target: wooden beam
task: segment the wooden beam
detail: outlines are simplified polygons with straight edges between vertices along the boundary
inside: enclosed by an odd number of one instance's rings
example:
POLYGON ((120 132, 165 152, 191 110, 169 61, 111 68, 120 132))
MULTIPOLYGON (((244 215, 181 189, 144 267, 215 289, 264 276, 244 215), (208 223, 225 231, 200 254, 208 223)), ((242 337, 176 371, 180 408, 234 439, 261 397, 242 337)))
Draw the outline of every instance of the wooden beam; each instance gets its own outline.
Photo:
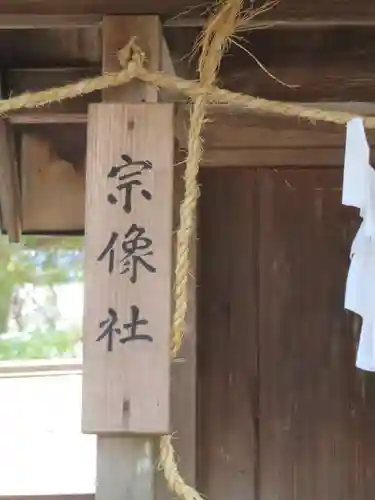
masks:
POLYGON ((87 113, 51 112, 37 112, 23 111, 9 115, 9 122, 13 125, 30 125, 53 124, 87 124, 87 113))
MULTIPOLYGON (((315 148, 324 147, 343 148, 345 144, 346 126, 322 122, 313 123, 295 118, 280 117, 267 114, 256 113, 252 111, 231 108, 224 105, 210 105, 208 111, 208 118, 203 131, 205 150, 216 149, 249 149, 256 148, 260 149, 277 148, 315 148)), ((338 103, 302 103, 307 107, 318 107, 325 110, 341 110, 358 116, 375 115, 375 107, 373 103, 338 103)), ((179 141, 181 150, 186 148, 188 126, 190 115, 189 106, 181 105, 177 107, 184 119, 179 119, 180 128, 179 141)), ((375 131, 370 130, 366 132, 370 145, 375 145, 375 131)))
MULTIPOLYGON (((304 148, 331 147, 335 148, 344 147, 345 143, 346 127, 337 127, 336 130, 323 130, 318 127, 304 128, 299 128, 297 124, 291 124, 287 122, 284 127, 276 128, 271 120, 265 120, 254 124, 248 120, 237 120, 223 117, 215 122, 206 124, 204 132, 205 149, 253 149, 304 148)), ((374 133, 369 136, 370 143, 375 145, 375 135, 374 133)))
POLYGON ((18 30, 6 29, 0 30, 0 50, 2 54, 1 63, 4 70, 11 68, 37 68, 74 66, 79 68, 85 66, 101 67, 101 48, 100 25, 83 29, 79 28, 69 29, 60 28, 50 29, 32 29, 18 30))
MULTIPOLYGON (((338 20, 333 18, 325 19, 300 19, 302 20, 288 19, 275 20, 269 19, 259 19, 255 18, 242 21, 239 26, 240 31, 248 31, 261 28, 272 29, 307 30, 326 29, 350 27, 371 27, 375 26, 375 18, 366 19, 362 18, 352 20, 348 19, 338 20)), ((163 24, 164 28, 201 28, 205 26, 207 20, 204 16, 190 17, 179 16, 166 19, 163 24)))
POLYGON ((0 0, 0 13, 5 14, 48 14, 61 15, 94 14, 151 14, 149 13, 161 14, 179 12, 202 4, 201 0, 150 0, 132 0, 124 2, 123 0, 10 0, 0 0))
MULTIPOLYGON (((200 0, 131 0, 126 2, 122 0, 0 0, 0 13, 23 14, 53 14, 57 15, 78 14, 146 14, 153 13, 163 15, 170 18, 179 14, 196 18, 203 14, 207 8, 207 3, 200 0)), ((359 0, 355 2, 338 0, 314 0, 288 0, 288 2, 281 1, 279 5, 261 18, 265 20, 275 19, 282 20, 323 20, 327 19, 355 21, 368 19, 375 16, 375 6, 373 2, 366 0, 359 0)))
MULTIPOLYGON (((19 95, 25 92, 33 92, 46 89, 52 87, 57 87, 69 83, 96 76, 101 73, 94 67, 84 67, 80 68, 68 67, 62 68, 31 68, 9 69, 4 74, 4 94, 7 96, 14 96, 19 95)), ((53 123, 85 123, 87 120, 87 114, 88 104, 92 102, 99 102, 101 98, 101 92, 95 92, 88 95, 66 100, 60 103, 56 103, 31 110, 25 109, 11 113, 8 118, 12 124, 30 124, 53 123)))
POLYGON ((372 101, 375 79, 372 64, 375 54, 370 41, 373 35, 373 28, 364 28, 355 30, 346 29, 319 31, 314 32, 305 37, 296 31, 285 32, 261 30, 251 32, 244 46, 254 54, 270 73, 283 82, 296 87, 288 87, 279 83, 268 74, 243 50, 235 48, 231 56, 224 60, 220 75, 222 85, 228 89, 270 99, 288 101, 372 101), (279 48, 275 52, 274 47, 279 48))
POLYGON ((11 243, 18 243, 20 240, 22 228, 21 200, 20 185, 19 177, 15 152, 14 137, 7 121, 0 118, 0 201, 3 226, 6 230, 11 243))
MULTIPOLYGON (((121 500, 125 497, 131 500, 135 499, 150 500, 154 499, 154 471, 155 455, 157 451, 154 440, 148 437, 98 436, 97 483, 96 500, 107 499, 110 493, 111 500, 121 500)), ((159 19, 155 16, 137 19, 134 27, 134 18, 108 16, 104 19, 102 36, 103 46, 103 71, 115 71, 120 68, 116 53, 120 49, 135 35, 139 38, 143 49, 149 51, 148 56, 155 69, 159 69, 160 61, 160 51, 161 31, 159 19)), ((158 96, 154 89, 139 82, 132 82, 131 84, 119 89, 114 89, 103 92, 103 100, 109 102, 125 102, 156 101, 158 96)))
MULTIPOLYGON (((302 102, 335 101, 372 101, 375 78, 372 62, 375 56, 375 49, 372 43, 373 28, 338 28, 310 31, 308 36, 297 30, 256 30, 244 33, 241 39, 241 47, 233 46, 230 53, 223 59, 218 80, 221 87, 234 91, 274 100, 302 102), (252 58, 249 52, 255 56, 266 69, 268 73, 252 58)), ((179 60, 191 52, 199 29, 190 28, 183 31, 185 36, 181 36, 181 30, 169 30, 166 34, 174 60, 179 60)), ((189 78, 196 78, 195 69, 197 61, 196 57, 191 60, 189 78)))
POLYGON ((316 167, 343 166, 344 160, 344 147, 317 148, 292 148, 258 148, 224 149, 220 148, 214 149, 205 149, 201 167, 249 167, 256 168, 267 167, 271 168, 286 167, 316 167))
POLYGON ((64 375, 81 374, 82 363, 81 360, 75 359, 60 359, 56 360, 30 360, 4 361, 0 362, 0 378, 26 377, 41 376, 50 376, 58 374, 64 375))
MULTIPOLYGON (((306 120, 300 120, 296 118, 289 118, 238 110, 234 111, 227 107, 214 105, 209 107, 208 120, 203 131, 205 144, 207 149, 218 148, 261 148, 336 147, 344 147, 346 135, 346 126, 322 122, 312 123, 306 120)), ((318 107, 324 110, 339 110, 359 116, 366 116, 375 115, 375 105, 371 103, 302 103, 306 107, 318 107)), ((370 145, 375 145, 375 131, 367 130, 366 134, 370 145)), ((185 110, 187 118, 190 111, 185 110)))
POLYGON ((10 14, 0 14, 0 30, 26 30, 47 29, 72 29, 89 28, 97 26, 99 27, 103 16, 97 15, 54 15, 10 14))

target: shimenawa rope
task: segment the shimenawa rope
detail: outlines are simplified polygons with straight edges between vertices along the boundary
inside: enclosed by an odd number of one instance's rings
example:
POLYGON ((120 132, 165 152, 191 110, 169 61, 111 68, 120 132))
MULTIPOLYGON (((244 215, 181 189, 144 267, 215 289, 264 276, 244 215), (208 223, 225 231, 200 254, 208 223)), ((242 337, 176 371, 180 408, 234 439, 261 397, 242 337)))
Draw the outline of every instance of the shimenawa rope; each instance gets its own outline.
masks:
MULTIPOLYGON (((183 79, 176 76, 160 72, 152 72, 141 66, 139 57, 131 60, 126 68, 116 73, 108 73, 94 78, 82 80, 78 82, 59 87, 52 88, 32 93, 27 92, 20 95, 0 101, 0 115, 4 115, 10 112, 22 109, 31 109, 47 105, 54 102, 58 102, 112 87, 123 85, 136 78, 164 89, 179 92, 194 100, 201 96, 205 95, 209 103, 225 104, 235 108, 257 111, 282 116, 307 119, 312 122, 322 121, 337 124, 345 125, 348 121, 358 116, 348 112, 323 110, 317 107, 306 107, 302 105, 258 98, 254 96, 233 92, 214 86, 206 86, 199 82, 183 79)), ((369 129, 375 129, 375 116, 363 117, 364 126, 369 129)))
MULTIPOLYGON (((196 98, 192 109, 188 139, 188 151, 184 178, 185 182, 185 196, 180 208, 180 225, 177 235, 175 281, 175 307, 173 317, 171 347, 172 355, 175 357, 181 346, 185 326, 188 298, 189 254, 190 241, 193 234, 195 222, 197 201, 199 196, 199 189, 197 179, 202 153, 202 142, 201 133, 204 123, 206 110, 209 99, 205 93, 196 98)), ((225 0, 216 14, 209 21, 201 39, 201 52, 199 63, 200 84, 206 89, 210 89, 215 82, 217 74, 224 51, 237 27, 239 14, 241 10, 243 0, 225 0)), ((169 488, 181 498, 188 500, 201 500, 199 493, 186 484, 178 471, 171 436, 163 436, 160 441, 160 464, 163 469, 169 488)))

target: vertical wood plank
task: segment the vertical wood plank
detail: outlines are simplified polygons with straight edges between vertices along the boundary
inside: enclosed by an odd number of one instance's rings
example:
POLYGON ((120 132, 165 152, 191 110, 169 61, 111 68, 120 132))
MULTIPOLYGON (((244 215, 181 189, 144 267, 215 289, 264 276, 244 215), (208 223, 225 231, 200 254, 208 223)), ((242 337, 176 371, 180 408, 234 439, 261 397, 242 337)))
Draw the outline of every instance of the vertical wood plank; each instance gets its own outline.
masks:
POLYGON ((375 486, 375 381, 373 375, 355 370, 356 332, 353 326, 352 315, 344 311, 344 294, 350 244, 358 226, 357 214, 341 205, 342 169, 312 169, 301 171, 289 169, 284 171, 260 172, 261 183, 260 288, 260 435, 261 451, 260 498, 297 499, 368 500, 372 497, 375 486))
POLYGON ((20 182, 17 167, 13 138, 8 122, 4 119, 0 119, 0 153, 1 157, 0 166, 0 200, 3 223, 7 231, 10 242, 19 242, 22 229, 21 224, 22 212, 21 203, 20 182))
POLYGON ((83 428, 85 432, 100 433, 163 434, 170 431, 169 419, 170 363, 169 343, 171 310, 171 253, 173 166, 173 105, 165 104, 128 105, 124 104, 99 104, 90 108, 89 120, 86 198, 86 264, 85 273, 86 285, 84 339, 83 394, 83 428), (122 178, 122 182, 142 180, 142 185, 133 185, 131 210, 127 204, 122 190, 116 190, 116 179, 108 176, 111 167, 122 164, 121 155, 128 155, 135 161, 150 161, 153 168, 136 166, 124 168, 118 175, 133 174, 128 178, 122 178), (102 332, 98 325, 109 318, 111 307, 118 316, 118 323, 113 327, 122 329, 113 333, 113 347, 108 336, 98 343, 102 332), (134 307, 139 307, 139 319, 149 322, 139 326, 136 334, 150 336, 143 340, 131 339, 129 325, 134 307), (104 261, 97 260, 115 232, 119 239, 104 261), (139 230, 139 249, 134 251, 131 242, 139 230), (109 267, 113 257, 113 272, 109 267))
POLYGON ((198 437, 198 487, 208 497, 217 500, 255 500, 258 453, 257 433, 258 429, 257 306, 257 198, 256 172, 243 169, 228 168, 202 171, 201 176, 202 192, 200 206, 198 269, 198 437))
MULTIPOLYGON (((153 15, 143 16, 132 15, 130 16, 104 16, 102 27, 103 51, 103 72, 115 72, 121 69, 117 54, 130 40, 133 36, 137 36, 137 43, 146 54, 147 62, 147 67, 152 71, 160 70, 162 53, 162 27, 158 16, 153 15)), ((126 85, 115 88, 102 90, 103 100, 110 101, 149 102, 156 102, 158 99, 158 90, 155 86, 138 81, 133 81, 126 85)))

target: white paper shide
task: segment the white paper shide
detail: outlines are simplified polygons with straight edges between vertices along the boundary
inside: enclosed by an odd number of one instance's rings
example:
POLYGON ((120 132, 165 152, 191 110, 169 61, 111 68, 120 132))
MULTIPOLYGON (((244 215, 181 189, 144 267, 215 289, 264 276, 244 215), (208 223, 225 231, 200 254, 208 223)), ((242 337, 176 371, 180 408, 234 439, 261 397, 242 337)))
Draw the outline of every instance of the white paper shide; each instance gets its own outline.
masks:
POLYGON ((375 171, 370 164, 370 149, 367 141, 362 118, 356 118, 347 123, 347 130, 342 199, 343 205, 358 207, 362 221, 351 248, 351 261, 347 280, 345 300, 345 308, 361 316, 363 321, 357 355, 356 366, 361 369, 368 371, 375 371, 375 171))

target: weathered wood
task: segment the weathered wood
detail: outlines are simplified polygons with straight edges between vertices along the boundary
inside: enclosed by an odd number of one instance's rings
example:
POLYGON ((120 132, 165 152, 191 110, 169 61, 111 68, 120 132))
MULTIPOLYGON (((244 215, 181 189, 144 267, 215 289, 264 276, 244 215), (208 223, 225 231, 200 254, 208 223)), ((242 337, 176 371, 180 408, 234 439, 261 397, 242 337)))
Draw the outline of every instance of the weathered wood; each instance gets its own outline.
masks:
MULTIPOLYGON (((159 69, 165 73, 175 76, 176 74, 175 63, 170 49, 164 36, 161 36, 161 46, 160 65, 159 69)), ((172 91, 165 89, 159 89, 159 101, 177 102, 185 99, 178 91, 172 91)))
MULTIPOLYGON (((146 14, 153 13, 171 16, 183 13, 188 17, 196 17, 207 8, 207 4, 199 0, 133 0, 125 2, 120 0, 13 0, 0 0, 0 13, 50 14, 85 14, 89 13, 100 14, 146 14)), ((261 18, 265 20, 269 19, 314 20, 326 19, 355 21, 360 20, 365 20, 375 15, 375 5, 367 0, 359 0, 355 2, 348 0, 317 0, 313 3, 309 0, 291 0, 281 3, 261 18)))
MULTIPOLYGON (((243 31, 266 28, 269 29, 282 29, 305 30, 351 27, 373 27, 375 24, 375 18, 369 18, 367 19, 361 18, 337 20, 336 18, 318 19, 270 19, 266 20, 262 17, 256 18, 244 19, 239 25, 239 30, 243 31)), ((163 24, 164 28, 194 28, 199 27, 203 28, 207 24, 207 19, 203 16, 192 17, 188 16, 175 16, 165 20, 163 24)))
MULTIPOLYGON (((339 147, 345 145, 346 130, 344 126, 333 125, 320 122, 313 124, 305 120, 291 119, 268 115, 264 115, 248 112, 225 111, 214 107, 209 112, 209 120, 205 125, 203 133, 206 148, 268 148, 319 147, 339 147)), ((375 143, 375 132, 367 131, 368 138, 375 143)), ((316 103, 316 106, 326 109, 326 103, 316 103)), ((346 109, 344 105, 338 105, 338 109, 346 109)), ((354 108, 353 112, 356 113, 358 108, 354 108)))
POLYGON ((373 430, 375 404, 373 375, 355 369, 357 334, 351 314, 344 313, 343 301, 350 246, 359 224, 357 213, 341 205, 342 174, 340 170, 327 169, 323 171, 306 171, 260 172, 260 245, 259 249, 260 297, 259 309, 260 313, 260 440, 261 448, 260 485, 261 497, 288 500, 292 497, 305 499, 328 498, 332 500, 368 500, 375 486, 375 438, 373 430))
MULTIPOLYGON (((318 126, 312 125, 309 129, 305 127, 298 128, 298 124, 293 124, 286 120, 281 122, 267 118, 263 120, 258 119, 258 123, 253 125, 253 117, 249 116, 242 119, 233 119, 225 115, 217 115, 213 123, 209 123, 205 126, 204 135, 205 145, 207 149, 238 149, 299 148, 315 148, 319 147, 328 148, 337 148, 345 146, 346 127, 336 127, 336 130, 323 130, 318 126), (282 122, 285 124, 282 128, 282 122)), ((369 134, 370 143, 375 144, 374 134, 369 134)))
POLYGON ((207 498, 219 500, 254 500, 259 498, 256 487, 258 459, 258 433, 257 324, 257 278, 257 237, 258 233, 256 172, 246 170, 226 169, 202 172, 200 179, 202 187, 198 233, 198 345, 198 486, 207 498))
POLYGON ((33 15, 11 14, 0 14, 0 29, 13 30, 18 30, 51 29, 67 29, 88 28, 100 25, 102 17, 97 15, 33 15))
POLYGON ((328 2, 324 0, 318 0, 311 2, 308 0, 288 0, 288 2, 281 1, 276 7, 268 11, 262 18, 269 20, 304 20, 308 21, 315 20, 324 20, 328 19, 338 21, 343 20, 355 22, 359 20, 365 20, 375 16, 375 6, 367 0, 358 0, 355 5, 351 0, 329 0, 328 2))
MULTIPOLYGON (((134 500, 141 498, 145 500, 154 500, 154 487, 145 490, 144 484, 149 485, 154 485, 154 454, 158 453, 154 442, 147 437, 129 437, 115 436, 107 437, 98 435, 98 449, 103 454, 101 458, 97 460, 97 471, 96 500, 108 500, 108 490, 114 498, 124 498, 124 488, 131 492, 134 500), (136 463, 142 463, 142 472, 141 482, 133 478, 124 476, 124 468, 133 472, 136 463), (112 460, 118 460, 124 467, 111 469, 112 460), (151 454, 149 450, 150 443, 153 448, 151 454), (118 455, 121 449, 121 456, 118 455)), ((118 62, 115 58, 114 51, 121 49, 128 39, 122 43, 123 35, 123 24, 110 17, 103 22, 106 26, 103 35, 103 71, 106 71, 106 60, 115 66, 118 62), (108 31, 110 27, 115 32, 110 34, 108 31), (114 40, 119 46, 114 45, 114 40)), ((103 93, 103 100, 137 102, 141 96, 142 100, 146 100, 147 86, 141 85, 143 97, 139 91, 131 91, 131 87, 126 87, 127 95, 124 90, 116 95, 103 93)), ((129 25, 124 19, 124 24, 129 25)))
POLYGON ((198 287, 200 298, 198 367, 200 376, 199 399, 201 433, 199 441, 200 464, 200 486, 208 497, 237 500, 278 498, 282 500, 328 498, 334 500, 369 499, 374 488, 374 377, 355 369, 357 330, 351 315, 344 312, 343 298, 350 245, 359 223, 357 212, 341 206, 342 169, 296 169, 280 171, 203 171, 201 177, 202 185, 200 243, 201 257, 198 287))
MULTIPOLYGON (((203 131, 205 151, 212 149, 240 149, 257 148, 261 149, 292 148, 313 148, 317 147, 330 148, 341 148, 345 146, 346 126, 323 122, 312 123, 307 120, 283 117, 230 107, 225 105, 209 105, 206 122, 203 131)), ((301 103, 307 107, 316 107, 329 111, 339 110, 358 116, 375 115, 375 108, 372 103, 358 102, 345 103, 339 102, 328 103, 324 102, 310 103, 301 103)), ((187 138, 190 115, 189 106, 179 104, 178 109, 183 118, 179 120, 180 126, 179 139, 181 147, 187 149, 187 138), (181 126, 185 121, 185 126, 181 126)), ((371 145, 375 145, 375 131, 366 130, 368 140, 371 145)))
POLYGON ((29 232, 69 232, 84 229, 85 185, 85 179, 83 169, 79 170, 74 168, 72 164, 59 158, 48 140, 34 135, 23 134, 21 141, 21 171, 22 193, 22 208, 23 230, 29 232))
MULTIPOLYGON (((244 34, 240 41, 245 50, 232 45, 230 57, 224 58, 219 75, 219 84, 230 89, 268 98, 292 101, 334 101, 372 100, 372 88, 375 83, 372 66, 375 51, 372 47, 372 28, 367 27, 357 28, 342 27, 310 30, 309 36, 304 36, 302 30, 256 30, 244 34), (251 51, 271 73, 284 82, 298 87, 289 88, 279 83, 257 65, 246 50, 251 51), (279 51, 272 50, 276 45, 279 51)), ((71 30, 0 30, 0 49, 4 66, 15 66, 47 65, 56 66, 88 63, 97 64, 101 60, 100 33, 98 28, 71 30)), ((103 55, 105 70, 119 70, 116 51, 124 45, 135 32, 141 33, 141 25, 146 36, 139 35, 141 44, 147 53, 151 69, 161 69, 163 39, 161 26, 156 16, 127 16, 128 28, 120 30, 115 25, 121 25, 125 16, 111 16, 104 21, 103 29, 104 45, 109 44, 112 48, 103 55)), ((170 58, 179 76, 192 78, 196 76, 196 58, 188 59, 200 29, 194 28, 181 29, 169 28, 164 30, 170 53, 170 58)), ((136 87, 134 82, 122 88, 128 92, 136 87)), ((155 101, 156 89, 150 85, 151 98, 155 101)), ((105 92, 121 92, 113 89, 105 92)))
POLYGON ((2 55, 2 68, 50 68, 75 66, 80 67, 92 65, 96 66, 100 65, 101 59, 100 26, 87 28, 65 29, 50 29, 0 30, 0 48, 2 55))
POLYGON ((267 167, 271 168, 296 166, 297 167, 314 167, 342 166, 344 162, 344 157, 345 147, 335 147, 329 148, 320 147, 310 148, 306 147, 292 148, 258 148, 254 147, 237 149, 233 148, 227 148, 205 149, 201 167, 209 167, 214 168, 231 166, 234 167, 250 167, 254 168, 267 167))
POLYGON ((152 440, 142 440, 142 447, 138 446, 137 439, 126 440, 118 438, 106 437, 102 436, 98 438, 97 453, 97 485, 95 498, 106 498, 112 500, 136 500, 153 498, 153 471, 155 459, 154 454, 154 448, 152 440))
POLYGON ((0 202, 3 228, 6 229, 10 242, 19 242, 22 229, 22 224, 21 201, 20 184, 17 161, 16 161, 14 140, 12 132, 7 121, 0 118, 0 202))
POLYGON ((371 63, 375 51, 371 51, 371 41, 373 32, 371 28, 357 29, 317 30, 304 37, 302 32, 292 31, 257 30, 250 33, 246 41, 242 42, 245 49, 233 48, 232 56, 223 61, 220 76, 223 87, 269 99, 292 101, 372 101, 373 88, 375 81, 371 63), (283 82, 296 87, 290 88, 276 81, 253 61, 245 51, 250 50, 273 75, 283 82), (355 66, 347 62, 355 60, 355 66), (272 50, 276 45, 278 50, 272 50))
MULTIPOLYGON (((241 38, 241 47, 232 45, 229 56, 223 59, 219 75, 220 86, 231 90, 269 99, 304 102, 325 101, 372 101, 372 89, 375 84, 375 79, 372 69, 372 62, 375 50, 371 44, 373 28, 320 29, 309 31, 309 35, 305 36, 302 30, 274 30, 260 29, 244 33, 241 38), (273 76, 290 86, 284 85, 265 72, 249 54, 249 50, 273 76)), ((184 36, 181 36, 181 29, 166 29, 166 36, 172 51, 173 59, 178 60, 191 53, 195 39, 199 33, 199 29, 191 28, 183 30, 184 36)), ((190 78, 196 77, 197 56, 191 58, 189 73, 190 78)), ((180 74, 178 66, 176 71, 180 74)))
MULTIPOLYGON (((85 170, 86 146, 87 141, 86 124, 82 123, 62 123, 55 123, 53 127, 48 123, 28 124, 17 124, 13 125, 15 135, 21 139, 22 135, 29 135, 40 139, 50 144, 50 151, 53 152, 53 157, 64 161, 72 165, 77 173, 81 173, 84 177, 85 170)), ((84 227, 84 221, 82 221, 82 227, 84 227)))
POLYGON ((9 122, 14 125, 23 125, 58 124, 87 124, 87 113, 53 112, 49 112, 45 113, 41 112, 34 112, 22 111, 17 113, 9 115, 9 122))
MULTIPOLYGON (((197 243, 195 230, 190 243, 190 265, 188 283, 188 305, 184 335, 184 340, 177 358, 172 360, 171 373, 171 430, 174 434, 175 438, 173 442, 178 459, 179 472, 187 483, 192 487, 196 487, 196 479, 197 457, 196 451, 197 423, 196 342, 196 251, 197 243)), ((174 175, 174 198, 173 209, 174 221, 173 244, 174 269, 176 264, 176 243, 177 231, 180 224, 180 206, 184 196, 184 187, 185 155, 180 151, 176 151, 174 175)), ((179 148, 186 144, 187 120, 182 107, 176 107, 174 132, 179 148)), ((163 471, 156 471, 155 484, 155 500, 173 500, 175 496, 167 487, 163 471)), ((161 70, 175 75, 175 66, 165 39, 163 36, 162 45, 161 70)), ((160 99, 166 100, 178 97, 175 93, 160 91, 160 99)))
MULTIPOLYGON (((137 42, 145 53, 147 58, 147 67, 152 71, 160 70, 161 64, 162 28, 158 16, 106 16, 103 20, 102 34, 103 40, 103 45, 106 49, 103 52, 103 71, 108 72, 119 71, 121 66, 117 56, 118 51, 124 47, 130 40, 133 36, 137 36, 137 42)), ((137 81, 133 81, 126 85, 121 87, 103 90, 103 98, 107 101, 117 101, 120 99, 135 102, 156 102, 158 99, 158 91, 156 87, 152 85, 137 81)))
POLYGON ((8 0, 0 0, 0 13, 45 14, 84 14, 88 13, 95 14, 141 14, 174 12, 202 4, 200 0, 151 0, 133 0, 125 2, 122 0, 13 0, 10 4, 8 0))
POLYGON ((297 32, 256 31, 252 33, 245 47, 251 51, 273 75, 289 85, 299 86, 291 89, 277 82, 268 75, 243 51, 234 48, 232 57, 227 59, 227 65, 223 64, 221 76, 223 84, 227 88, 270 99, 293 101, 343 101, 372 100, 373 88, 375 79, 370 62, 373 58, 370 41, 373 30, 369 29, 347 30, 317 31, 306 37, 297 32), (277 51, 270 50, 275 46, 279 47, 277 51), (355 66, 347 63, 355 60, 355 66))
POLYGON ((170 411, 169 407, 170 369, 169 337, 171 310, 171 251, 174 147, 173 140, 173 105, 167 104, 126 105, 122 104, 100 104, 91 106, 89 122, 86 195, 85 292, 84 357, 83 370, 83 430, 90 433, 164 434, 169 432, 170 411), (150 161, 153 167, 132 165, 127 167, 131 173, 141 172, 142 187, 132 186, 132 205, 128 204, 123 191, 116 191, 117 175, 124 175, 123 170, 113 178, 107 176, 112 166, 127 163, 121 156, 126 154, 135 161, 150 161), (113 346, 107 336, 100 342, 96 341, 102 333, 99 323, 107 319, 111 308, 119 315, 115 327, 121 329, 121 334, 114 331, 113 346), (121 325, 131 321, 135 307, 139 308, 139 319, 148 321, 136 334, 149 336, 149 342, 131 338, 132 331, 121 325), (132 242, 139 232, 141 251, 136 247, 134 256, 141 255, 151 268, 145 270, 137 258, 133 261, 132 242), (120 239, 113 242, 113 258, 108 253, 99 258, 114 234, 120 239), (132 341, 122 344, 124 338, 132 341), (146 243, 150 238, 151 248, 146 243))

